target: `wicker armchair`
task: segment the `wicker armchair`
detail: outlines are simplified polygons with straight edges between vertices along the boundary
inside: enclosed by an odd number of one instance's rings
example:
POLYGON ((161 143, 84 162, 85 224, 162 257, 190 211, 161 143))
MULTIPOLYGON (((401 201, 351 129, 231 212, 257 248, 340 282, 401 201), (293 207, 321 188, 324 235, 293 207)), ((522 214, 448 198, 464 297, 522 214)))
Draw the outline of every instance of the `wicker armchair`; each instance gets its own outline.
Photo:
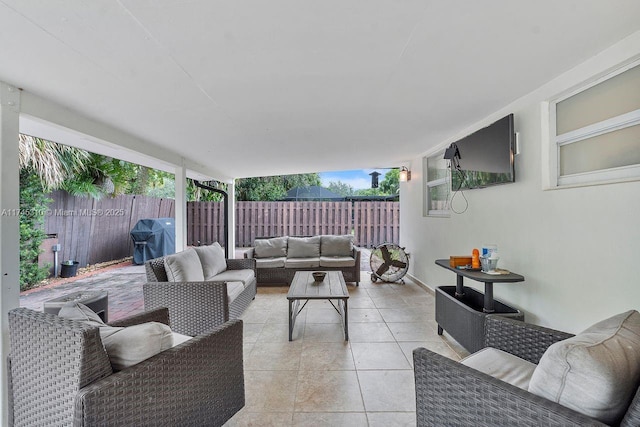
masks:
MULTIPOLYGON (((150 310, 161 307, 167 307, 170 313, 172 330, 182 334, 194 336, 226 322, 231 319, 238 319, 256 296, 257 288, 255 279, 245 287, 243 291, 229 303, 227 289, 227 283, 222 281, 186 282, 169 282, 167 276, 164 265, 164 256, 145 262, 147 282, 143 285, 143 289, 145 309, 150 310)), ((254 271, 254 279, 256 270, 255 259, 226 259, 227 270, 240 270, 249 269, 254 271)))
MULTIPOLYGON (((242 321, 232 321, 114 374, 97 328, 86 324, 19 307, 8 312, 11 351, 8 359, 9 387, 9 418, 11 426, 133 426, 222 425, 244 406, 244 394, 242 321)), ((112 323, 115 326, 127 326, 152 320, 168 324, 168 310, 161 309, 112 323)))
MULTIPOLYGON (((415 376, 417 419, 417 426, 459 426, 463 425, 484 426, 511 425, 526 426, 604 426, 604 424, 559 404, 538 396, 423 348, 418 348, 413 351, 415 376)), ((485 320, 486 336, 486 346, 500 349, 533 363, 537 364, 548 346, 573 335, 490 314, 485 320)), ((620 426, 640 426, 640 391, 637 392, 620 426)))

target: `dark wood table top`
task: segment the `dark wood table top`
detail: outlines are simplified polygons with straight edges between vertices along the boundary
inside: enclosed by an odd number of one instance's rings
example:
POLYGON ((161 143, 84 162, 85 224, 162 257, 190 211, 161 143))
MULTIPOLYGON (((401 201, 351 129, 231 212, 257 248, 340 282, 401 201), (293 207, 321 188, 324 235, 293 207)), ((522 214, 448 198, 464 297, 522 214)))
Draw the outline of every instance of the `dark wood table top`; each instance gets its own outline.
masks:
POLYGON ((312 275, 313 271, 298 271, 295 274, 287 296, 288 299, 345 299, 349 298, 349 293, 341 271, 327 271, 323 282, 315 282, 312 275))
POLYGON ((480 282, 497 283, 506 282, 504 283, 513 282, 520 282, 524 281, 524 276, 515 273, 503 274, 487 274, 480 271, 472 271, 461 269, 457 269, 450 266, 449 259, 438 259, 435 264, 452 271, 461 276, 469 278, 480 282))

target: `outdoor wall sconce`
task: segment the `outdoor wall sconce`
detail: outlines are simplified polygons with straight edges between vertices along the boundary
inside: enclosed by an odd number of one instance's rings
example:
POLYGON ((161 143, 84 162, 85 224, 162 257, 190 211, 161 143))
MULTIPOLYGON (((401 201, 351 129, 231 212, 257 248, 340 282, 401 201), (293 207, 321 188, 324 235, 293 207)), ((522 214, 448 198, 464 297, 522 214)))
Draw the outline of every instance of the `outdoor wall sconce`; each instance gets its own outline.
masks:
POLYGON ((402 182, 406 182, 411 180, 411 171, 409 170, 404 166, 402 166, 399 173, 399 181, 402 182))

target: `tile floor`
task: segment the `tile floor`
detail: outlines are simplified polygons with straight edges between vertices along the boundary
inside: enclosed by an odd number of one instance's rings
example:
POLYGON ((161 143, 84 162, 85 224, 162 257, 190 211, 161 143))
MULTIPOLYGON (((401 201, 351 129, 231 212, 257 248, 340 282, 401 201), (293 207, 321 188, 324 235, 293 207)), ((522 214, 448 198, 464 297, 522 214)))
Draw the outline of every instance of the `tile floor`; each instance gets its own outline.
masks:
POLYGON ((349 284, 349 342, 345 342, 340 316, 327 301, 310 301, 297 318, 292 342, 288 342, 288 314, 287 287, 259 287, 257 296, 243 316, 246 400, 246 406, 225 425, 231 426, 415 426, 415 401, 412 359, 412 350, 417 347, 425 347, 451 358, 460 359, 468 354, 460 345, 446 336, 438 336, 434 319, 435 301, 433 294, 408 280, 405 285, 370 282, 368 273, 363 273, 363 281, 359 287, 349 284))
MULTIPOLYGON (((257 296, 243 315, 246 406, 225 425, 233 426, 415 426, 415 403, 412 361, 412 350, 417 347, 425 347, 451 358, 458 359, 469 354, 447 335, 437 336, 435 319, 435 298, 431 293, 409 280, 405 285, 370 282, 370 272, 363 271, 360 287, 349 284, 349 342, 345 342, 339 315, 328 302, 310 301, 297 319, 292 343, 288 341, 288 314, 287 287, 259 287, 257 296)), ((109 319, 114 320, 143 311, 142 285, 145 280, 144 267, 130 265, 96 274, 53 287, 37 289, 20 294, 20 306, 41 310, 44 301, 78 290, 109 290, 109 319)))

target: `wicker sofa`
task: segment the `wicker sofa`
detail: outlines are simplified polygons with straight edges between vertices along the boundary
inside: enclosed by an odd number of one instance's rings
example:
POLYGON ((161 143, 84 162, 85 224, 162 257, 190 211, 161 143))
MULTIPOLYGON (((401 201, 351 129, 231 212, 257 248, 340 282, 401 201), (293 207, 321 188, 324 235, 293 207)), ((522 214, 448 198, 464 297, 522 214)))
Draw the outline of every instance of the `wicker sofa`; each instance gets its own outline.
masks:
MULTIPOLYGON (((231 321, 124 369, 114 372, 99 327, 89 323, 22 308, 9 311, 10 352, 8 360, 9 396, 9 426, 156 426, 201 425, 221 426, 244 406, 245 398, 244 390, 242 320, 231 321)), ((108 326, 129 327, 143 326, 149 322, 158 322, 165 325, 169 323, 168 309, 160 309, 113 322, 108 326)))
POLYGON ((415 378, 417 426, 455 426, 462 425, 485 426, 507 425, 530 426, 594 426, 617 425, 628 427, 640 425, 640 353, 638 349, 640 318, 637 313, 627 312, 598 323, 577 336, 496 315, 490 315, 485 318, 486 348, 459 362, 450 359, 423 348, 418 348, 413 351, 415 378), (533 376, 516 378, 515 372, 528 364, 533 376), (477 359, 483 352, 491 356, 480 363, 477 359), (622 340, 615 335, 623 333, 622 340), (535 373, 542 366, 542 373, 535 373))
POLYGON ((168 307, 173 329, 179 333, 193 336, 204 332, 231 319, 238 319, 256 296, 256 274, 255 261, 251 259, 225 259, 223 250, 217 242, 209 246, 192 247, 176 254, 161 257, 145 262, 147 282, 143 287, 145 309, 149 310, 161 307, 168 307))
POLYGON ((307 237, 285 237, 255 238, 254 247, 245 252, 244 257, 248 259, 254 259, 256 264, 258 284, 291 284, 296 271, 341 271, 346 282, 355 282, 358 287, 360 280, 360 252, 353 244, 353 235, 322 235, 307 237))

